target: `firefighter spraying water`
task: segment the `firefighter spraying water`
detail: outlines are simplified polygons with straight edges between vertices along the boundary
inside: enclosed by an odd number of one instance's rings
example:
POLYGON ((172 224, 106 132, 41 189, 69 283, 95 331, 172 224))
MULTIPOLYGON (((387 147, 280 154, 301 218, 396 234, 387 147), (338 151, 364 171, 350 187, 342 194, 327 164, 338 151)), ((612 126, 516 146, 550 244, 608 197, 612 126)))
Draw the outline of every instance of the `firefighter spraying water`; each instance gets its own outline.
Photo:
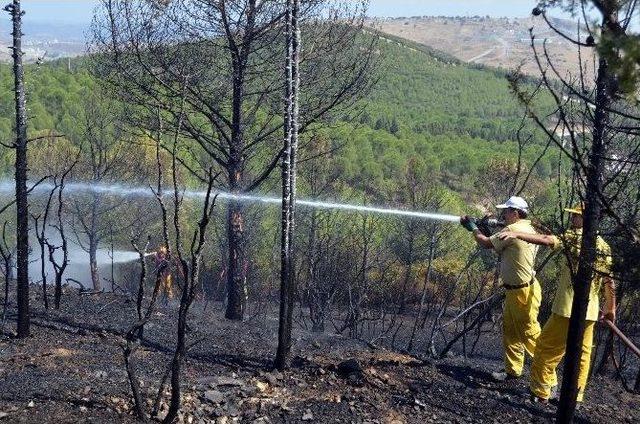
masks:
MULTIPOLYGON (((480 229, 479 223, 484 227, 484 223, 467 216, 461 218, 461 223, 465 229, 473 233, 474 238, 480 247, 494 250, 500 255, 500 278, 506 291, 503 313, 503 329, 504 369, 491 374, 497 380, 516 379, 522 375, 526 353, 533 358, 537 339, 541 331, 537 318, 541 300, 541 288, 534 271, 535 259, 538 250, 536 246, 521 240, 503 238, 500 232, 490 236, 486 228, 480 229)), ((528 218, 529 206, 522 197, 512 196, 505 203, 495 206, 500 211, 505 227, 503 231, 517 231, 524 234, 537 234, 528 218)))
MULTIPOLYGON (((471 233, 480 247, 494 250, 500 257, 500 278, 506 293, 503 312, 504 369, 491 374, 497 380, 518 379, 523 373, 525 353, 533 357, 531 389, 535 400, 546 401, 557 381, 555 375, 555 369, 564 352, 564 342, 572 303, 571 276, 566 272, 562 275, 553 307, 553 314, 542 331, 537 319, 541 298, 541 289, 534 270, 535 260, 539 245, 551 247, 555 249, 566 248, 577 257, 580 234, 581 207, 567 210, 571 215, 571 230, 562 237, 557 237, 538 234, 528 217, 530 207, 523 198, 514 196, 496 207, 500 212, 499 217, 487 216, 481 218, 374 206, 370 206, 301 199, 296 202, 302 207, 384 215, 460 224, 471 233)), ((593 286, 583 350, 583 364, 589 362, 593 325, 597 319, 597 292, 603 286, 606 299, 604 318, 613 326, 615 315, 615 298, 612 278, 601 278, 593 286)), ((148 188, 82 183, 69 183, 66 188, 69 195, 96 192, 127 197, 154 196, 148 188)), ((174 297, 170 252, 162 245, 156 252, 146 253, 147 257, 153 256, 161 279, 161 294, 165 306, 174 297)), ((217 198, 257 204, 280 204, 281 198, 219 192, 217 198)), ((604 274, 610 267, 610 250, 607 244, 599 237, 599 249, 603 258, 596 268, 604 274)), ((579 401, 583 396, 589 365, 582 365, 580 376, 580 388, 579 401)), ((194 191, 184 191, 184 197, 196 200, 204 197, 204 192, 194 191)), ((45 182, 34 191, 46 192, 49 188, 45 182)), ((10 190, 10 186, 0 182, 0 192, 10 190)))

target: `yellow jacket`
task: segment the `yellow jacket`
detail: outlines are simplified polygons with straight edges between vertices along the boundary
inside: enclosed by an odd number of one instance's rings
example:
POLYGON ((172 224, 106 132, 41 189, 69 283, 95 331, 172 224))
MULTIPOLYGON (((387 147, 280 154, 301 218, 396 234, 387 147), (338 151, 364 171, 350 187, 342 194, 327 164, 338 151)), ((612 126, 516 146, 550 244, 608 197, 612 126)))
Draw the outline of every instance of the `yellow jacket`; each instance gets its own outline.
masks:
MULTIPOLYGON (((535 259, 538 248, 537 246, 517 239, 502 240, 499 238, 500 232, 492 236, 490 240, 496 252, 500 254, 501 259, 500 268, 500 275, 503 284, 507 287, 518 286, 531 283, 535 275, 534 269, 535 259)), ((502 231, 510 231, 534 234, 537 233, 529 220, 522 219, 508 226, 502 231)))
MULTIPOLYGON (((582 229, 568 230, 562 238, 554 237, 553 250, 562 248, 563 246, 567 247, 566 253, 569 259, 564 261, 561 269, 558 286, 552 307, 552 312, 563 317, 570 317, 574 293, 572 281, 572 277, 577 271, 579 254, 582 235, 582 229)), ((586 319, 589 321, 597 321, 599 317, 599 293, 606 276, 610 275, 612 264, 612 258, 610 246, 599 236, 597 238, 597 256, 594 268, 595 274, 592 281, 586 319)))

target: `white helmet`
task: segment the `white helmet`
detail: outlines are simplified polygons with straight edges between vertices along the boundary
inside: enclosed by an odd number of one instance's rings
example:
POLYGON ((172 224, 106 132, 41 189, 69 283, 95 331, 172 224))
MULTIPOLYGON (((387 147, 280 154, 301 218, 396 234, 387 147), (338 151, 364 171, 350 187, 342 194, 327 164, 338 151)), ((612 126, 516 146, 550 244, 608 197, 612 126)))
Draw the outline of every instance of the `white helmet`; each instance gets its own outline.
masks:
POLYGON ((527 202, 521 197, 516 196, 511 196, 504 204, 496 205, 496 209, 505 209, 510 208, 519 210, 528 213, 529 206, 527 202))

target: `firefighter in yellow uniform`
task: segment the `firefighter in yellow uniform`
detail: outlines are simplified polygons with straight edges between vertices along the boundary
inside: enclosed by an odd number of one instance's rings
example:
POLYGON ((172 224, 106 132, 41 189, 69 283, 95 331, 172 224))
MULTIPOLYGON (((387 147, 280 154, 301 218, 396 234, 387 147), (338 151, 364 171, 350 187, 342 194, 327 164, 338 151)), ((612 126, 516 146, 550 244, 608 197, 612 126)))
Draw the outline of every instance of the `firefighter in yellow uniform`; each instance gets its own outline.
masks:
POLYGON ((156 265, 158 270, 161 270, 161 284, 160 289, 163 296, 163 301, 166 305, 173 297, 173 291, 172 276, 170 266, 170 259, 168 249, 163 245, 156 253, 156 265))
MULTIPOLYGON (((515 239, 503 239, 500 232, 490 237, 483 235, 470 217, 464 217, 461 221, 463 226, 474 234, 474 238, 481 247, 493 249, 500 255, 500 277, 506 292, 503 315, 504 370, 491 374, 495 380, 518 378, 522 375, 526 353, 532 357, 536 347, 536 341, 541 331, 537 318, 541 300, 541 287, 535 276, 534 265, 538 247, 529 243, 515 239)), ((528 204, 523 198, 513 196, 505 204, 495 206, 501 210, 501 215, 507 225, 503 231, 536 234, 535 230, 527 218, 528 212, 528 204)))
MULTIPOLYGON (((516 239, 539 245, 545 245, 555 249, 564 249, 571 264, 565 261, 560 274, 558 285, 552 308, 552 315, 546 323, 538 340, 531 372, 530 390, 535 401, 546 403, 557 385, 556 369, 565 354, 567 337, 573 299, 572 270, 576 273, 582 235, 582 205, 565 210, 570 213, 571 227, 562 237, 526 234, 514 232, 501 235, 505 239, 516 239)), ((610 246, 598 235, 597 242, 597 257, 594 268, 594 276, 592 281, 586 319, 586 324, 582 347, 578 385, 579 390, 577 401, 582 402, 589 372, 593 339, 594 326, 599 317, 599 292, 604 288, 605 300, 604 317, 613 321, 615 320, 615 298, 614 283, 610 276, 612 261, 610 246)))

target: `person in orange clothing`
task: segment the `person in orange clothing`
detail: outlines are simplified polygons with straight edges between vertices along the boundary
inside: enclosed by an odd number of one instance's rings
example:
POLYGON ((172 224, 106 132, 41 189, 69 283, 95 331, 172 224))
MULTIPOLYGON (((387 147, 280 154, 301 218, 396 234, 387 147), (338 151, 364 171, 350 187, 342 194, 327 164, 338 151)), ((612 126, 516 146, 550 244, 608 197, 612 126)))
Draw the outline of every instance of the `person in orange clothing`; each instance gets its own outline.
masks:
MULTIPOLYGON (((557 289, 552 308, 552 315, 546 323, 538 339, 531 371, 530 389, 533 401, 547 403, 557 384, 556 368, 564 356, 573 300, 573 273, 576 273, 582 235, 582 218, 583 204, 570 209, 565 209, 570 215, 571 227, 561 238, 554 236, 514 232, 507 232, 502 234, 503 239, 517 239, 533 244, 546 246, 556 249, 564 249, 568 258, 562 267, 557 289)), ((582 349, 578 382, 579 391, 577 401, 582 403, 588 378, 593 340, 593 334, 596 321, 600 318, 606 318, 614 323, 616 303, 614 281, 610 276, 612 264, 611 248, 599 235, 597 241, 597 257, 594 267, 594 276, 591 284, 582 349), (599 296, 601 289, 604 293, 605 306, 601 317, 599 311, 599 296)))

